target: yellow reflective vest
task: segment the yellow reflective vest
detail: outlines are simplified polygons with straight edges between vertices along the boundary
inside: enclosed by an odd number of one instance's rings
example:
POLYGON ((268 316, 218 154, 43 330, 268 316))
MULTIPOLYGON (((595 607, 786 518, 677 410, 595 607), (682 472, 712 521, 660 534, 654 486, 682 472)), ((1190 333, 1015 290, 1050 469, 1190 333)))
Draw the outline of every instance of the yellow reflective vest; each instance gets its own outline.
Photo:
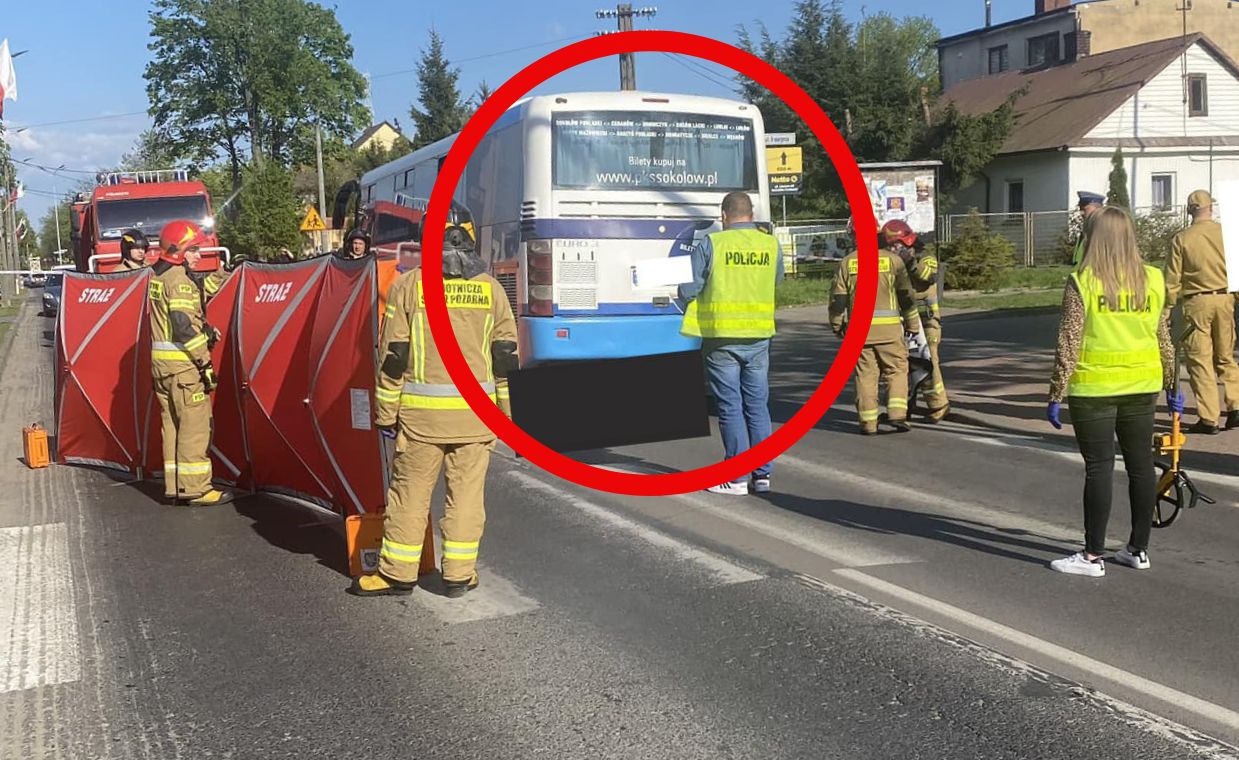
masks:
POLYGON ((1134 296, 1128 289, 1120 293, 1117 304, 1108 303, 1100 280, 1089 267, 1071 275, 1081 295, 1085 311, 1084 333, 1080 356, 1068 384, 1068 395, 1080 397, 1108 397, 1152 393, 1162 390, 1163 374, 1158 336, 1158 328, 1166 297, 1164 278, 1159 270, 1146 266, 1146 296, 1143 308, 1136 309, 1134 296))
POLYGON ((681 329, 682 335, 705 338, 763 339, 775 336, 775 294, 778 265, 778 244, 774 236, 757 229, 741 228, 712 233, 708 236, 713 252, 708 278, 700 294, 687 306, 681 329))

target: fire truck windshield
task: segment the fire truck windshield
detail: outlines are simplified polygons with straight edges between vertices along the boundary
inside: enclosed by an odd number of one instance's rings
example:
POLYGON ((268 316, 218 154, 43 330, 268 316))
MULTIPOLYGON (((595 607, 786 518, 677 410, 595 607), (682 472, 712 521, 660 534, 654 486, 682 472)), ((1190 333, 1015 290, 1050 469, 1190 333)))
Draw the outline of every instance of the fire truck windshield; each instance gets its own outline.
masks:
POLYGON ((191 196, 129 199, 99 201, 97 207, 100 239, 118 239, 125 230, 133 228, 141 230, 151 239, 156 239, 165 224, 173 220, 184 219, 202 224, 205 231, 210 232, 213 220, 209 219, 207 201, 204 196, 191 196))

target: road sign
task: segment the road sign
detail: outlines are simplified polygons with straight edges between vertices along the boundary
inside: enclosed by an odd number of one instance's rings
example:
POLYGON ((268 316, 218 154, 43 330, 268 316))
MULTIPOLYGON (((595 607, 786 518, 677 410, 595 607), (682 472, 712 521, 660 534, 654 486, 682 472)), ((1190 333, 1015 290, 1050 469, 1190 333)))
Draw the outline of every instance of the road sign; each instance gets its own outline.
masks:
POLYGON ((796 133, 767 133, 765 136, 765 146, 791 146, 796 144, 796 133))
POLYGON ((310 207, 300 226, 301 232, 319 232, 327 230, 327 226, 318 211, 314 208, 310 207))
POLYGON ((800 193, 803 179, 803 164, 802 147, 766 147, 766 154, 769 191, 772 196, 787 195, 796 195, 800 193))
POLYGON ((768 147, 766 150, 768 174, 772 176, 794 174, 803 174, 802 147, 768 147))

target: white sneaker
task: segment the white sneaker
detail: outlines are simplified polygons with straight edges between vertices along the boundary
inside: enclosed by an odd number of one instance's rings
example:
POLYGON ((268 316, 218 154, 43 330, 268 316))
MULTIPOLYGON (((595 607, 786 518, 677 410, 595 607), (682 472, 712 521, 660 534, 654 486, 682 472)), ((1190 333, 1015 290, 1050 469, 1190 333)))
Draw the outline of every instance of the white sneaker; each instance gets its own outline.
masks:
POLYGON ((1118 563, 1137 570, 1145 570, 1151 567, 1147 552, 1143 551, 1132 552, 1125 546, 1114 554, 1114 561, 1118 563))
POLYGON ((1063 573, 1092 577, 1104 577, 1105 573, 1104 561, 1100 558, 1091 561, 1087 559, 1084 553, 1080 552, 1064 558, 1052 561, 1050 565, 1053 570, 1063 573))
POLYGON ((771 489, 771 479, 767 477, 765 478, 755 478, 753 481, 753 492, 760 494, 770 493, 771 489))
POLYGON ((705 489, 711 493, 739 496, 747 496, 749 492, 748 481, 742 481, 740 482, 728 482, 712 487, 705 489))

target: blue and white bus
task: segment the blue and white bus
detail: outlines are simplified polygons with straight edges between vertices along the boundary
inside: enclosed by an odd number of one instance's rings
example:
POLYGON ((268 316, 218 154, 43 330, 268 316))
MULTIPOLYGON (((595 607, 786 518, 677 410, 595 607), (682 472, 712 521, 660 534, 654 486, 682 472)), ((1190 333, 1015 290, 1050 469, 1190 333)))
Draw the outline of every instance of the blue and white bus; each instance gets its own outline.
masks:
MULTIPOLYGON (((700 342, 680 335, 681 313, 674 286, 649 286, 636 278, 638 262, 689 254, 696 239, 718 227, 719 206, 726 193, 743 189, 754 199, 756 221, 770 223, 762 116, 756 106, 738 101, 687 95, 638 92, 595 92, 530 97, 514 105, 493 126, 472 157, 455 197, 472 213, 481 254, 490 260, 493 274, 505 285, 519 323, 522 364, 626 358, 694 350, 700 342)), ((363 175, 360 186, 362 204, 397 200, 397 195, 428 198, 443 160, 454 141, 453 135, 363 175)))

